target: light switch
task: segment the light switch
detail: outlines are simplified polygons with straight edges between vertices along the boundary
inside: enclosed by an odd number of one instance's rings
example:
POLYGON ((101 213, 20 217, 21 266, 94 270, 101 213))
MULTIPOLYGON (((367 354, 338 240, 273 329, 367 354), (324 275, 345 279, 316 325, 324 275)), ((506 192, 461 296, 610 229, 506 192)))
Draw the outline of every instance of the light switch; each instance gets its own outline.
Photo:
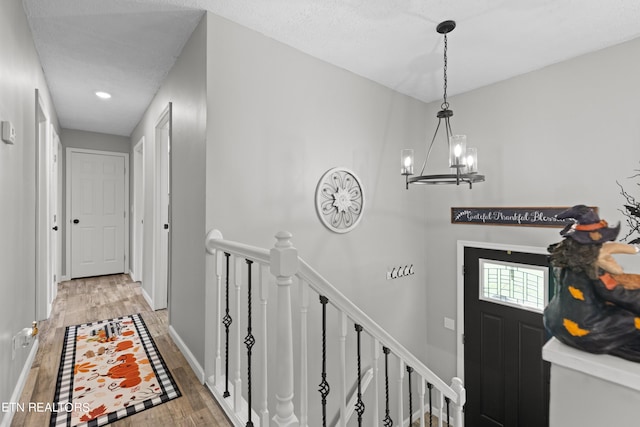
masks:
POLYGON ((15 143, 16 133, 15 128, 11 122, 7 121, 2 121, 2 140, 6 143, 10 144, 14 144, 15 143))

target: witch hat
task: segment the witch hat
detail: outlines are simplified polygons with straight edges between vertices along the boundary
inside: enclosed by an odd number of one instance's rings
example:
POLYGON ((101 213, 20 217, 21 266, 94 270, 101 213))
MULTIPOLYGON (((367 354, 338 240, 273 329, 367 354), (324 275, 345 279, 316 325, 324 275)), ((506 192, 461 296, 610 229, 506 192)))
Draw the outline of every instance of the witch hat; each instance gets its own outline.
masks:
POLYGON ((576 223, 567 225, 560 233, 563 237, 568 237, 582 244, 600 244, 609 241, 614 241, 618 236, 620 229, 620 223, 614 227, 609 227, 605 220, 601 220, 595 211, 585 205, 576 205, 568 209, 555 216, 559 219, 574 219, 576 223))

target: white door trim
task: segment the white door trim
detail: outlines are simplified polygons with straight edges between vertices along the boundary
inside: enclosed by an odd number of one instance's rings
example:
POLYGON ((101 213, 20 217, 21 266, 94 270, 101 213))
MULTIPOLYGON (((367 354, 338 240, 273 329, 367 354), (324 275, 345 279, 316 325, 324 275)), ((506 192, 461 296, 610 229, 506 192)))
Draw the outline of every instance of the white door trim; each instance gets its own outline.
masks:
POLYGON ((484 249, 498 250, 537 254, 548 254, 547 248, 528 246, 522 246, 518 245, 458 240, 457 245, 457 317, 456 340, 456 356, 457 360, 456 367, 456 376, 460 378, 464 382, 464 345, 463 341, 464 329, 464 275, 463 271, 464 265, 464 254, 465 248, 470 247, 484 249))
POLYGON ((50 142, 48 114, 38 89, 35 89, 35 137, 36 147, 35 151, 36 161, 36 204, 35 227, 36 232, 35 269, 35 292, 34 296, 35 316, 37 320, 48 319, 51 307, 49 280, 51 269, 51 239, 49 226, 50 218, 50 172, 51 168, 50 159, 50 142))
MULTIPOLYGON (((67 224, 65 224, 66 258, 65 266, 66 276, 71 277, 71 227, 69 225, 71 222, 71 166, 71 157, 73 153, 81 153, 101 155, 109 155, 123 158, 125 167, 124 200, 124 207, 129 206, 129 153, 115 152, 85 149, 71 147, 67 147, 65 159, 66 201, 65 207, 67 224)), ((129 264, 129 220, 125 217, 124 238, 124 247, 125 265, 124 263, 125 273, 129 273, 128 262, 129 264)), ((125 214, 129 211, 125 208, 125 214)))
POLYGON ((50 201, 49 205, 51 208, 50 215, 51 223, 49 229, 51 236, 51 252, 50 257, 52 264, 48 281, 50 288, 48 296, 48 302, 51 305, 57 294, 57 284, 60 280, 61 274, 61 241, 62 239, 60 230, 61 222, 61 218, 60 214, 61 208, 59 204, 61 191, 60 171, 61 167, 60 149, 61 145, 60 139, 53 124, 50 124, 50 143, 51 151, 49 155, 51 162, 50 201))
POLYGON ((152 230, 153 242, 153 252, 152 305, 153 310, 168 308, 170 289, 170 263, 171 259, 170 246, 171 226, 170 201, 163 192, 164 184, 170 181, 171 156, 162 152, 163 133, 167 131, 168 144, 171 145, 172 131, 172 105, 170 101, 158 117, 154 130, 154 159, 153 164, 154 188, 153 192, 154 202, 154 221, 152 230), (167 238, 163 226, 165 220, 170 225, 167 238), (167 218, 162 214, 168 204, 167 218), (162 158, 166 154, 167 158, 162 158))
POLYGON ((138 222, 139 218, 144 218, 145 194, 145 160, 144 156, 145 144, 145 138, 143 135, 133 148, 133 193, 132 210, 130 215, 132 238, 132 253, 130 265, 131 276, 134 281, 143 282, 144 227, 144 223, 138 222))

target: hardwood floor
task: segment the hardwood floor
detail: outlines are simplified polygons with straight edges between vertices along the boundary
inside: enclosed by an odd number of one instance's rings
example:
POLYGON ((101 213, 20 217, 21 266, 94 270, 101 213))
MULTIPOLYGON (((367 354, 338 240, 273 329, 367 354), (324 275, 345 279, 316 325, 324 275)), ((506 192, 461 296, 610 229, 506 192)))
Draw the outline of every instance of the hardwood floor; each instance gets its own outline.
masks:
MULTIPOLYGON (((140 313, 182 393, 181 397, 110 424, 116 427, 133 426, 137 427, 170 425, 175 426, 232 426, 206 387, 200 384, 187 362, 169 336, 167 310, 152 311, 142 295, 140 285, 131 281, 129 275, 115 275, 67 281, 59 284, 57 297, 54 302, 50 319, 39 324, 39 348, 20 399, 28 407, 28 402, 53 402, 56 381, 66 326, 113 318, 129 314, 140 313)), ((50 413, 26 412, 16 412, 11 425, 40 427, 49 425, 50 413)))

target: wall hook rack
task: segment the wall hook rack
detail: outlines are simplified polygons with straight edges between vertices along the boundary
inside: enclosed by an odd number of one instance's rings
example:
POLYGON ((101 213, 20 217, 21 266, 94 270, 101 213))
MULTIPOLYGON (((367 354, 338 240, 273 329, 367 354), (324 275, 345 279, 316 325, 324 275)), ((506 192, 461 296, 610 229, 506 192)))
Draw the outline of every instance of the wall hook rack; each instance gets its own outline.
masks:
POLYGON ((414 265, 410 264, 411 265, 407 265, 395 267, 391 267, 387 272, 387 279, 397 279, 402 277, 409 276, 415 274, 414 265))

